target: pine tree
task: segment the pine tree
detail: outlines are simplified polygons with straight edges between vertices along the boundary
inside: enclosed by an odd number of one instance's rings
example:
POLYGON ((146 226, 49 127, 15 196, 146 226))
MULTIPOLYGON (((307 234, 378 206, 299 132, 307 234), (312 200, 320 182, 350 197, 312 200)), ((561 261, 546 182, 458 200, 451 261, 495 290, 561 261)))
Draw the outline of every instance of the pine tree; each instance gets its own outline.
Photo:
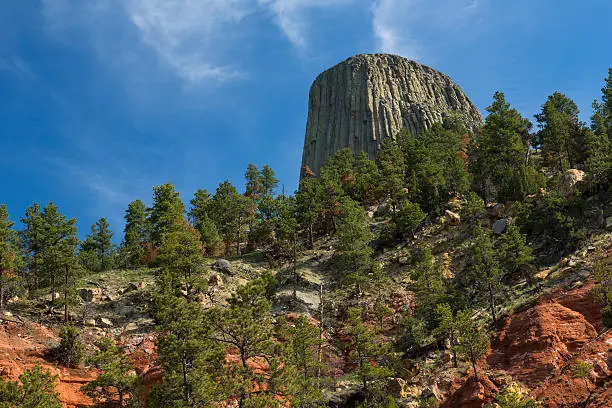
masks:
POLYGON ((516 272, 521 265, 527 264, 533 260, 533 250, 527 243, 527 239, 525 235, 520 233, 519 228, 515 225, 510 225, 507 229, 506 233, 502 235, 500 239, 501 243, 498 251, 501 264, 507 273, 511 274, 516 272))
POLYGON ((240 255, 240 245, 242 238, 242 234, 244 227, 248 224, 254 213, 250 199, 237 193, 236 189, 228 180, 219 184, 212 201, 210 215, 218 229, 219 233, 225 242, 229 253, 230 243, 236 243, 236 253, 240 255))
POLYGON ((549 96, 547 101, 542 107, 541 113, 535 115, 539 127, 538 138, 545 164, 556 171, 563 171, 581 165, 585 160, 586 130, 584 125, 578 118, 579 110, 575 102, 560 92, 556 92, 549 96))
POLYGON ((113 339, 106 337, 101 337, 96 344, 99 350, 90 360, 101 372, 96 379, 81 388, 88 396, 102 404, 111 401, 117 401, 119 408, 127 406, 136 407, 139 395, 140 387, 139 376, 135 373, 133 364, 129 357, 116 345, 113 339))
POLYGON ((406 166, 403 153, 399 145, 392 138, 388 138, 383 141, 377 157, 377 162, 381 175, 382 189, 385 195, 389 198, 393 213, 394 220, 399 206, 405 195, 403 190, 404 174, 406 166))
POLYGON ((468 265, 460 278, 462 282, 464 291, 468 291, 473 300, 483 300, 489 307, 489 308, 494 323, 497 319, 496 309, 497 307, 497 299, 502 288, 501 279, 502 275, 502 271, 499 264, 499 260, 493 245, 489 232, 482 228, 476 228, 474 232, 475 236, 468 251, 468 265))
POLYGON ((299 188, 296 194, 297 219, 301 227, 308 232, 308 245, 311 250, 314 246, 314 228, 315 224, 321 215, 323 211, 320 198, 321 192, 321 185, 318 180, 318 179, 307 177, 300 180, 299 188))
POLYGON ((35 287, 40 287, 43 283, 42 273, 40 271, 40 256, 43 246, 42 238, 44 231, 44 222, 42 216, 42 210, 39 204, 35 203, 27 208, 24 216, 21 217, 21 221, 25 228, 19 232, 19 235, 22 246, 22 250, 25 256, 27 271, 25 275, 27 284, 30 288, 35 287))
POLYGON ((270 166, 264 165, 261 171, 261 185, 263 194, 270 195, 274 195, 275 191, 278 186, 279 180, 275 175, 275 173, 270 166))
POLYGON ((355 159, 356 176, 355 183, 355 199, 362 203, 365 207, 375 205, 380 197, 380 193, 381 175, 378 167, 375 162, 369 159, 368 155, 364 152, 360 152, 355 159))
POLYGON ((278 395, 291 395, 288 389, 291 383, 286 380, 286 370, 287 366, 282 364, 275 351, 276 346, 273 337, 272 316, 270 312, 271 303, 266 296, 268 291, 266 279, 259 278, 239 288, 228 301, 228 306, 222 309, 218 308, 212 308, 207 311, 206 324, 211 330, 212 340, 217 344, 233 348, 236 353, 237 362, 228 365, 226 383, 230 394, 235 397, 239 407, 256 406, 274 407, 281 406, 278 395), (265 365, 265 375, 261 375, 259 367, 265 365))
POLYGON ((150 405, 162 408, 187 407, 210 407, 227 400, 231 395, 226 380, 225 351, 221 343, 213 341, 209 326, 204 319, 202 305, 176 296, 163 287, 159 287, 155 299, 155 316, 158 323, 158 334, 156 342, 159 364, 164 373, 162 382, 155 387, 149 398, 150 405))
POLYGON ((13 228, 14 224, 9 218, 6 205, 1 203, 0 208, 0 310, 4 309, 4 300, 7 287, 16 280, 18 271, 22 264, 22 260, 19 251, 16 232, 13 228))
POLYGON ((455 316, 451 307, 448 303, 441 303, 436 306, 435 310, 436 318, 438 322, 437 326, 433 331, 434 336, 443 336, 448 338, 453 357, 453 366, 457 367, 458 364, 457 359, 457 353, 456 346, 459 333, 458 330, 458 321, 456 316, 455 316))
POLYGON ((594 101, 593 106, 594 113, 591 119, 591 131, 588 136, 587 141, 587 158, 585 166, 588 176, 592 184, 596 186, 602 192, 609 183, 612 178, 612 67, 608 72, 608 76, 605 80, 605 85, 602 89, 602 102, 594 101))
POLYGON ((150 241, 149 230, 149 226, 147 220, 147 210, 146 206, 142 200, 140 199, 130 202, 124 216, 125 221, 124 234, 124 238, 121 247, 121 252, 127 266, 134 267, 142 264, 145 250, 144 244, 150 241))
POLYGON ((487 354, 490 342, 488 335, 476 325, 472 318, 472 313, 468 310, 457 311, 456 323, 458 335, 457 346, 456 346, 458 353, 468 359, 472 365, 474 372, 474 376, 478 381, 478 375, 476 363, 481 358, 487 354))
POLYGON ((359 294, 362 294, 362 287, 365 282, 366 277, 371 267, 371 256, 373 251, 369 244, 373 238, 367 221, 367 217, 362 206, 358 203, 348 197, 343 197, 340 209, 340 215, 337 222, 337 235, 338 239, 336 248, 340 253, 340 263, 342 268, 347 274, 348 281, 355 284, 359 294))
POLYGON ((262 172, 253 164, 249 162, 247 169, 245 173, 245 179, 246 183, 245 188, 245 195, 254 199, 258 198, 260 196, 264 193, 264 189, 262 183, 262 172))
POLYGON ((77 272, 76 257, 76 249, 78 241, 76 223, 76 219, 67 219, 53 203, 49 203, 42 211, 36 203, 26 211, 26 215, 22 220, 26 228, 21 235, 28 261, 28 269, 37 276, 37 281, 50 283, 51 299, 51 306, 55 305, 55 292, 59 278, 63 276, 65 284, 64 291, 65 320, 68 316, 68 306, 69 278, 77 272))
POLYGON ((110 226, 105 218, 100 218, 91 228, 91 232, 82 243, 81 248, 80 257, 85 260, 84 267, 95 272, 110 270, 114 265, 116 253, 116 245, 112 243, 112 238, 114 234, 110 230, 110 226))
POLYGON ((390 353, 387 345, 376 341, 375 332, 370 328, 364 324, 362 317, 362 310, 358 308, 352 308, 348 310, 348 317, 347 322, 344 328, 344 332, 348 338, 348 342, 345 346, 348 352, 348 360, 354 363, 356 366, 354 373, 360 380, 363 390, 368 399, 375 402, 381 395, 380 391, 381 387, 380 381, 385 379, 391 375, 391 370, 383 365, 383 359, 390 353))
POLYGON ((67 367, 78 367, 84 356, 85 345, 83 343, 80 338, 80 334, 79 330, 68 322, 66 322, 60 331, 60 342, 55 350, 56 357, 61 364, 67 367))
POLYGON ((202 286, 203 280, 199 277, 204 268, 203 249, 199 234, 195 228, 185 222, 183 224, 174 228, 163 236, 158 251, 158 262, 161 267, 161 272, 169 275, 179 290, 185 287, 187 296, 191 296, 194 289, 206 290, 202 286))
POLYGON ((0 406, 4 408, 62 408, 62 405, 58 398, 58 394, 55 390, 57 379, 57 375, 52 375, 49 370, 44 370, 39 364, 30 369, 25 371, 19 376, 19 381, 8 381, 0 377, 0 406))
POLYGON ((150 212, 149 219, 149 223, 151 231, 151 241, 156 246, 160 245, 164 234, 171 231, 176 227, 181 225, 184 219, 184 205, 180 198, 179 194, 175 189, 174 185, 170 183, 153 187, 153 205, 150 212))
POLYGON ((486 109, 490 113, 486 118, 482 133, 476 141, 477 148, 472 155, 472 169, 474 173, 474 179, 481 183, 480 188, 484 193, 497 192, 494 194, 485 194, 486 197, 502 201, 523 199, 528 194, 535 193, 541 182, 537 172, 527 162, 530 122, 521 116, 517 110, 510 107, 501 92, 495 92, 493 104, 486 109))

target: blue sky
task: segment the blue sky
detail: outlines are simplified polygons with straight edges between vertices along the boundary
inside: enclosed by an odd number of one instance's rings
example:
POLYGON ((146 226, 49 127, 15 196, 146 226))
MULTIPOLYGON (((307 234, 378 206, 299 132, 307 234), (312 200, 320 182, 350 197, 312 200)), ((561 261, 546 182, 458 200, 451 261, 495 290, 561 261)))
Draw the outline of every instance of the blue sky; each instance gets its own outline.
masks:
POLYGON ((186 203, 198 187, 214 191, 218 183, 227 178, 242 189, 246 164, 271 165, 289 193, 296 189, 306 120, 308 89, 318 73, 356 53, 387 52, 399 54, 441 70, 452 77, 483 112, 496 89, 505 92, 508 100, 531 119, 549 94, 559 90, 577 101, 585 121, 589 118, 592 99, 599 98, 603 80, 612 64, 612 29, 608 19, 612 12, 612 2, 605 0, 574 1, 554 0, 374 0, 4 0, 0 4, 0 203, 7 203, 13 219, 18 220, 30 203, 54 201, 64 213, 78 218, 82 237, 99 216, 108 217, 119 238, 126 204, 139 197, 149 203, 152 185, 173 181, 186 203))

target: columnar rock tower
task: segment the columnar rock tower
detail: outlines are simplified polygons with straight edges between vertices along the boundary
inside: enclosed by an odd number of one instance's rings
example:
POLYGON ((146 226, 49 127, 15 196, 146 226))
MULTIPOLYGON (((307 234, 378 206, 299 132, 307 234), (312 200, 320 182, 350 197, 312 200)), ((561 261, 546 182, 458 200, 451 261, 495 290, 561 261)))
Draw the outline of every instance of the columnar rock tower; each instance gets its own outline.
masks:
POLYGON ((375 159, 382 140, 388 137, 393 137, 405 127, 415 136, 440 121, 450 112, 458 112, 464 119, 466 127, 472 129, 483 121, 480 113, 463 92, 448 76, 428 67, 396 55, 378 54, 365 54, 352 57, 319 75, 311 87, 309 98, 309 109, 302 163, 302 175, 306 167, 317 174, 319 170, 336 151, 350 146, 355 153, 365 151, 371 159, 375 159))

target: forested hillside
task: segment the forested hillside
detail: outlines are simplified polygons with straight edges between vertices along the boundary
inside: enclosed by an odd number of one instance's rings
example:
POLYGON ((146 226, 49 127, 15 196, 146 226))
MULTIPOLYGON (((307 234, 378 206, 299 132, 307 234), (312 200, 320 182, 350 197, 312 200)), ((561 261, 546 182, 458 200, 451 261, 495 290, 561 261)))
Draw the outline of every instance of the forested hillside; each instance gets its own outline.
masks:
POLYGON ((579 120, 579 108, 566 94, 550 94, 532 122, 512 107, 501 92, 495 92, 482 128, 465 130, 461 116, 451 114, 416 137, 406 130, 383 140, 376 160, 342 149, 317 172, 307 171, 294 195, 279 194, 279 181, 270 166, 247 165, 243 190, 223 180, 213 193, 201 188, 191 197, 182 197, 171 183, 153 187, 151 207, 139 198, 127 206, 121 243, 102 216, 83 241, 78 238, 76 220, 52 203, 34 203, 25 210, 0 206, 0 363, 0 406, 38 408, 69 406, 163 407, 481 407, 491 403, 501 407, 606 407, 612 396, 612 238, 612 72, 610 68, 588 124, 579 120), (19 228, 9 218, 9 211, 22 214, 19 228))

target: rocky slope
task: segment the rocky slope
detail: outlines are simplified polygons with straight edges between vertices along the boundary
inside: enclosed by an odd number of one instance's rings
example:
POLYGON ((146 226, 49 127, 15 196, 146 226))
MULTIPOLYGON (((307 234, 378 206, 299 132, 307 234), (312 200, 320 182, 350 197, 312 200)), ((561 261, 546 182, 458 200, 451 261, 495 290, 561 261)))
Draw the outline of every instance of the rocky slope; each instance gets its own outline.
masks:
POLYGON ((311 87, 309 99, 309 109, 302 164, 315 172, 339 149, 350 147, 356 152, 365 152, 374 160, 382 139, 395 136, 400 130, 405 128, 415 135, 441 121, 446 114, 453 111, 461 113, 468 128, 472 128, 482 122, 480 113, 463 92, 448 76, 428 67, 395 55, 378 54, 354 56, 319 75, 311 87))

